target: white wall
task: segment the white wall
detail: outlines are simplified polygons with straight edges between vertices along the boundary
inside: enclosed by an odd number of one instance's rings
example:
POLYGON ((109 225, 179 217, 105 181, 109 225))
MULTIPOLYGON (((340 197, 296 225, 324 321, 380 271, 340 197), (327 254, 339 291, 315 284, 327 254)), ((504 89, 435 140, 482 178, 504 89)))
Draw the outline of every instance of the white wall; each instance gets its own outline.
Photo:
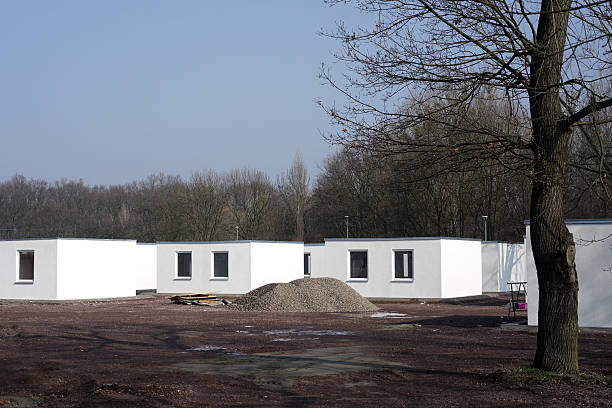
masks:
POLYGON ((320 277, 327 276, 326 267, 326 249, 325 244, 304 244, 304 253, 310 253, 311 257, 311 277, 320 277))
POLYGON ((526 257, 525 243, 482 242, 482 292, 505 292, 509 290, 507 282, 512 281, 526 281, 525 261, 526 257))
POLYGON ((241 294, 251 290, 251 243, 247 241, 229 241, 225 242, 185 242, 181 243, 165 242, 157 243, 157 292, 162 293, 192 293, 241 294), (191 279, 177 278, 176 273, 177 263, 176 252, 192 251, 192 275, 191 279), (228 252, 228 278, 213 278, 213 252, 228 252))
POLYGON ((0 299, 26 299, 49 300, 56 299, 57 293, 57 281, 56 277, 57 267, 57 239, 40 239, 37 240, 0 241, 0 299), (18 254, 19 250, 34 250, 34 279, 30 282, 18 282, 18 254))
POLYGON ((137 264, 135 272, 136 286, 137 290, 157 289, 157 247, 155 244, 137 243, 136 248, 137 264))
POLYGON ((504 243, 501 245, 500 258, 500 264, 501 276, 499 284, 499 291, 504 292, 509 290, 507 282, 511 281, 513 282, 526 281, 526 247, 524 243, 504 243))
MULTIPOLYGON (((581 221, 567 221, 568 230, 573 234, 576 245, 576 266, 579 287, 578 298, 578 324, 582 327, 612 327, 612 220, 585 220, 581 221), (597 240, 601 241, 588 243, 597 240)), ((526 238, 527 250, 527 260, 526 264, 528 300, 528 325, 538 325, 538 303, 539 299, 537 275, 531 247, 530 228, 527 224, 527 234, 526 238)))
POLYGON ((456 239, 448 239, 444 238, 440 240, 441 244, 441 298, 447 298, 482 295, 482 274, 481 263, 482 249, 480 240, 456 239))
POLYGON ((501 243, 497 242, 482 242, 481 248, 482 250, 481 254, 482 262, 482 292, 498 292, 500 288, 501 275, 500 264, 500 259, 501 243))
POLYGON ((304 255, 304 244, 301 242, 251 242, 251 288, 253 289, 269 283, 282 282, 289 282, 293 280, 303 278, 304 265, 303 261, 304 255))
MULTIPOLYGON (((412 238, 400 239, 326 239, 324 251, 310 246, 305 247, 306 252, 310 250, 312 254, 312 277, 333 277, 345 282, 365 297, 396 298, 441 298, 441 284, 440 277, 441 267, 440 258, 441 250, 440 239, 434 238, 412 238), (393 274, 393 250, 413 250, 414 280, 395 280, 393 274), (349 250, 368 250, 368 279, 363 281, 349 279, 349 250), (320 252, 324 253, 323 262, 319 262, 320 252)), ((477 271, 480 275, 480 266, 477 271)))
POLYGON ((70 239, 57 239, 57 299, 79 299, 134 296, 136 289, 136 271, 138 267, 138 256, 135 240, 70 239))

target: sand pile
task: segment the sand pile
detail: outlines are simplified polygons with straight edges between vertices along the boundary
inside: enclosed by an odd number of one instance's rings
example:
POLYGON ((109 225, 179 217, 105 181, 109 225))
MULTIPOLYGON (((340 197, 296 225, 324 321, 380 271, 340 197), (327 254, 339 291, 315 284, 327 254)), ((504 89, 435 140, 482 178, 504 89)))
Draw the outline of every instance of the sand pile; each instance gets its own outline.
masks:
POLYGON ((378 308, 342 281, 332 278, 306 278, 295 280, 289 283, 274 283, 265 285, 249 292, 236 299, 232 306, 238 310, 251 311, 296 312, 365 312, 378 310, 378 308))

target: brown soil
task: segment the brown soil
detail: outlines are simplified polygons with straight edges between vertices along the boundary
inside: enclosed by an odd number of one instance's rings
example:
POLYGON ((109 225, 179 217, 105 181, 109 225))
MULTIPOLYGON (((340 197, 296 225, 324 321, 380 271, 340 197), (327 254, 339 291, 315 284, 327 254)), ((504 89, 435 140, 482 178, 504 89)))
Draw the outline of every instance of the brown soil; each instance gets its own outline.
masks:
POLYGON ((375 302, 381 311, 365 313, 287 313, 222 311, 202 306, 175 305, 162 296, 144 296, 139 298, 108 301, 51 302, 0 302, 0 407, 90 407, 307 406, 433 406, 554 407, 611 406, 609 377, 612 373, 612 332, 587 331, 580 334, 580 365, 604 380, 531 382, 518 379, 502 370, 529 366, 535 350, 536 335, 522 326, 500 326, 507 311, 505 300, 494 298, 460 302, 375 302), (382 311, 405 314, 376 318, 382 311))

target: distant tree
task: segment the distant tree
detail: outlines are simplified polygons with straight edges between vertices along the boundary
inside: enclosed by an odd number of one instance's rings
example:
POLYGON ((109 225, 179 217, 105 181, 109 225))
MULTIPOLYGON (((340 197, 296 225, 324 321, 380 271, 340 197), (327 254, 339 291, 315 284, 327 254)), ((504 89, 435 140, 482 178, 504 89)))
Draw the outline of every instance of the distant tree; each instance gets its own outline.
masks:
POLYGON ((244 169, 239 170, 235 169, 226 175, 228 194, 229 223, 228 228, 238 227, 238 234, 240 239, 264 239, 270 237, 270 224, 268 220, 270 216, 269 210, 274 190, 273 186, 269 179, 263 172, 259 171, 244 169))
MULTIPOLYGON (((346 108, 324 107, 341 130, 329 137, 333 142, 387 156, 409 154, 424 167, 447 173, 467 171, 496 163, 509 170, 531 177, 531 199, 530 214, 532 245, 539 281, 539 328, 534 368, 572 373, 578 370, 577 280, 574 241, 564 222, 566 178, 571 138, 581 136, 575 129, 583 125, 601 126, 597 112, 612 106, 610 93, 602 93, 612 74, 612 13, 609 1, 543 0, 539 3, 520 0, 414 0, 354 0, 360 11, 374 15, 372 26, 351 29, 342 24, 330 36, 341 42, 343 49, 336 56, 350 69, 345 82, 337 83, 325 68, 321 76, 349 100, 346 108), (473 111, 487 101, 502 104, 524 130, 518 133, 515 125, 505 127, 479 122, 473 111), (418 129, 428 124, 436 124, 437 137, 425 137, 418 129)), ((609 177, 606 168, 599 166, 601 177, 609 177)), ((600 148, 598 157, 606 156, 600 148)), ((333 4, 347 1, 329 0, 333 4)))
POLYGON ((284 223, 289 226, 291 240, 304 241, 304 215, 307 208, 309 196, 309 185, 310 181, 307 170, 303 162, 301 153, 297 150, 292 166, 285 172, 278 177, 277 184, 277 189, 281 197, 285 210, 286 215, 289 221, 284 223))

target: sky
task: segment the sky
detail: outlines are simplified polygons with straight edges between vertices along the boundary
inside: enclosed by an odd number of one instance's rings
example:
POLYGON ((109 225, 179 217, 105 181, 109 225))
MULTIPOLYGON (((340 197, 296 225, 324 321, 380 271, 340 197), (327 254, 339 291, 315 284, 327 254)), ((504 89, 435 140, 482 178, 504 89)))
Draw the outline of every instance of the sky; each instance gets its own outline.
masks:
POLYGON ((17 174, 44 180, 81 179, 87 184, 124 184, 160 172, 188 177, 195 171, 212 169, 220 172, 245 167, 264 171, 273 179, 290 166, 298 149, 312 175, 316 174, 324 159, 333 149, 322 139, 321 132, 333 130, 325 114, 314 101, 321 98, 327 103, 341 103, 340 96, 316 78, 322 62, 333 63, 331 54, 340 45, 317 34, 322 29, 333 29, 337 21, 359 21, 362 17, 350 8, 328 8, 321 0, 201 1, 110 0, 106 1, 35 1, 5 0, 0 2, 0 135, 3 154, 0 164, 0 180, 6 180, 17 174))

